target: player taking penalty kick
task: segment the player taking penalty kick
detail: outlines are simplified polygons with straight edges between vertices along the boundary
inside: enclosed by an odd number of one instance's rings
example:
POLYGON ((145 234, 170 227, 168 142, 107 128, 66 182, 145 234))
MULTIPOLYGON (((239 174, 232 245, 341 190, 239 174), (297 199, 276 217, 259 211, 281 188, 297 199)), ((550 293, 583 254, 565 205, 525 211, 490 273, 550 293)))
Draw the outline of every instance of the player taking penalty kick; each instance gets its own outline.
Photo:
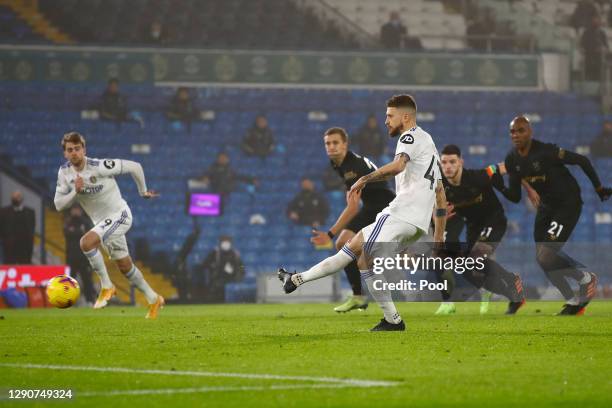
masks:
POLYGON ((303 273, 290 273, 280 267, 278 274, 286 293, 290 293, 304 283, 324 277, 334 273, 356 260, 370 292, 383 311, 384 317, 371 331, 398 331, 405 330, 405 325, 392 300, 384 275, 375 275, 372 270, 371 259, 382 256, 381 251, 383 244, 405 244, 416 240, 428 230, 432 209, 436 206, 436 213, 434 239, 436 243, 443 243, 446 218, 446 200, 442 183, 437 150, 431 136, 416 124, 417 105, 411 95, 396 95, 387 101, 386 124, 391 137, 398 137, 394 161, 378 169, 361 177, 351 186, 350 195, 359 194, 367 184, 386 180, 395 176, 396 196, 377 216, 375 222, 363 228, 336 254, 326 259, 303 273))
POLYGON ((94 227, 83 236, 80 241, 81 248, 101 282, 101 291, 93 308, 97 309, 105 307, 116 291, 110 279, 99 248, 104 246, 121 271, 131 283, 144 294, 149 304, 147 319, 156 319, 159 310, 164 304, 164 299, 151 288, 144 278, 141 272, 133 263, 129 254, 125 235, 132 225, 132 217, 130 208, 122 197, 114 177, 123 174, 130 174, 136 183, 140 196, 146 199, 157 197, 157 192, 147 190, 143 170, 140 164, 134 161, 114 159, 99 160, 86 157, 86 143, 84 137, 75 131, 64 135, 62 145, 66 162, 59 170, 54 202, 58 211, 62 211, 77 201, 94 223, 94 227))
MULTIPOLYGON (((387 182, 380 181, 374 183, 370 183, 359 193, 350 195, 351 199, 347 201, 347 206, 342 212, 333 226, 326 232, 314 230, 311 241, 318 245, 328 244, 333 237, 337 235, 336 249, 340 250, 360 230, 376 221, 376 216, 395 198, 395 194, 388 188, 387 182), (364 207, 359 208, 359 201, 360 197, 364 207)), ((375 171, 377 167, 371 161, 348 150, 349 138, 347 133, 343 128, 333 127, 324 132, 324 141, 326 152, 334 169, 344 181, 348 192, 359 178, 375 171)), ((346 275, 353 291, 353 295, 344 303, 333 309, 337 312, 347 312, 354 309, 364 309, 368 306, 367 299, 363 296, 359 266, 355 260, 345 267, 346 275)))

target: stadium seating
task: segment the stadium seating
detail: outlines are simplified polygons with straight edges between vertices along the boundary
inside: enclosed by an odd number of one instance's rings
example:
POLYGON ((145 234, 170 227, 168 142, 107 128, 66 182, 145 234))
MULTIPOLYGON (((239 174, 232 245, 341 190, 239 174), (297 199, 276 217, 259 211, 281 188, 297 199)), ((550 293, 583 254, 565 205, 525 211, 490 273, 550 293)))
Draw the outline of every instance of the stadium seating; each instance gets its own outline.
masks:
MULTIPOLYGON (((322 130, 333 125, 345 126, 351 132, 361 126, 369 113, 376 112, 381 119, 387 91, 343 90, 332 91, 276 89, 272 90, 203 88, 199 90, 199 105, 215 110, 216 118, 212 121, 194 123, 191 132, 167 122, 161 111, 173 89, 150 86, 122 86, 131 107, 140 110, 146 124, 143 130, 135 123, 125 123, 118 127, 113 123, 81 119, 79 110, 92 104, 104 85, 22 83, 6 82, 0 83, 0 94, 10 96, 4 105, 0 105, 0 152, 12 155, 14 164, 28 166, 33 176, 45 179, 51 194, 54 190, 57 168, 63 161, 58 141, 64 132, 75 128, 87 136, 90 157, 115 157, 137 160, 143 164, 150 186, 162 192, 159 200, 145 201, 138 198, 135 185, 129 177, 118 179, 122 190, 133 210, 134 225, 129 238, 148 238, 152 251, 176 252, 191 230, 192 221, 185 212, 186 178, 202 174, 220 150, 228 151, 238 170, 260 179, 260 185, 254 193, 241 185, 226 204, 223 217, 200 219, 202 234, 190 258, 191 264, 200 262, 222 233, 237 237, 236 246, 244 257, 250 277, 258 271, 273 270, 279 263, 294 268, 301 268, 326 256, 328 251, 315 251, 308 242, 309 228, 291 225, 284 215, 287 203, 298 190, 300 176, 309 175, 318 180, 328 164, 321 143, 322 130), (258 113, 266 113, 278 144, 284 147, 264 161, 243 156, 239 147, 240 141, 258 113), (324 121, 310 121, 307 113, 313 109, 327 111, 328 119, 324 121), (132 144, 151 144, 150 155, 132 154, 132 144), (257 213, 265 217, 267 225, 249 225, 250 216, 257 213)), ((603 119, 596 102, 573 94, 502 92, 419 92, 415 94, 422 111, 434 113, 435 120, 420 124, 434 136, 439 148, 448 143, 456 143, 464 149, 467 167, 477 167, 501 161, 510 146, 507 133, 508 121, 517 113, 539 114, 540 122, 534 122, 536 136, 571 149, 586 145, 599 133, 603 119), (470 155, 470 149, 482 153, 470 155)), ((573 238, 577 242, 612 243, 612 224, 595 224, 595 212, 605 212, 582 172, 574 171, 583 189, 584 211, 573 238)), ((533 214, 525 204, 515 205, 504 202, 511 224, 506 239, 509 243, 531 242, 533 214)), ((612 159, 598 159, 595 164, 604 181, 611 184, 612 159)), ((343 209, 343 194, 328 193, 333 215, 343 209)), ((371 158, 379 164, 382 158, 371 158)))
POLYGON ((34 32, 28 24, 17 16, 13 10, 0 4, 0 42, 5 43, 23 42, 36 43, 43 43, 48 42, 44 37, 34 32))
MULTIPOLYGON (((510 21, 518 32, 532 34, 537 40, 540 49, 550 49, 560 51, 569 52, 578 47, 579 36, 574 28, 570 26, 570 18, 576 7, 578 0, 521 0, 512 2, 492 0, 485 0, 479 3, 479 7, 487 7, 494 11, 498 21, 510 21)), ((608 37, 608 41, 612 40, 612 29, 608 28, 603 25, 608 37)), ((605 21, 606 9, 601 17, 605 21)))
POLYGON ((186 0, 178 2, 164 0, 39 0, 39 6, 44 15, 79 42, 117 45, 126 44, 177 46, 183 47, 280 49, 284 48, 329 49, 354 48, 352 40, 343 38, 332 25, 320 20, 310 11, 298 9, 293 2, 270 0, 229 0, 225 1, 203 0, 186 0), (148 33, 153 22, 160 22, 162 29, 161 41, 151 41, 148 33))
POLYGON ((444 8, 441 1, 421 0, 412 1, 394 0, 386 0, 382 2, 373 2, 369 0, 328 0, 327 3, 375 37, 379 37, 381 26, 387 22, 391 11, 397 11, 401 13, 402 22, 406 25, 409 35, 417 37, 424 36, 421 40, 424 49, 462 49, 466 48, 464 40, 460 38, 466 35, 466 22, 464 16, 460 14, 447 12, 444 8), (449 38, 440 38, 445 35, 449 38))

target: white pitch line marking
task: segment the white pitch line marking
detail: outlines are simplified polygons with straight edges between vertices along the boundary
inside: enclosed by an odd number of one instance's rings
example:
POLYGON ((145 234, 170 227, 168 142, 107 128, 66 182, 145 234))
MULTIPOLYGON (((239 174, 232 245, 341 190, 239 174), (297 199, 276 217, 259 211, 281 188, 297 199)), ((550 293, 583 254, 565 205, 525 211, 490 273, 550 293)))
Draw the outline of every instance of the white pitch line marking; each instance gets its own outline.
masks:
POLYGON ((360 387, 387 387, 399 385, 399 382, 389 381, 366 380, 345 378, 302 376, 293 376, 266 374, 232 373, 197 371, 159 370, 116 367, 79 366, 63 365, 24 364, 10 363, 0 363, 0 366, 6 367, 36 369, 70 370, 77 371, 111 372, 118 373, 151 374, 177 376, 210 377, 240 378, 253 379, 278 380, 285 380, 315 382, 360 387))
POLYGON ((131 395, 165 395, 180 394, 197 393, 220 392, 247 391, 265 391, 278 390, 301 389, 327 389, 348 388, 352 386, 348 384, 294 384, 292 385, 251 386, 221 386, 186 388, 152 389, 130 390, 119 390, 95 392, 75 392, 75 397, 93 397, 108 396, 131 395))

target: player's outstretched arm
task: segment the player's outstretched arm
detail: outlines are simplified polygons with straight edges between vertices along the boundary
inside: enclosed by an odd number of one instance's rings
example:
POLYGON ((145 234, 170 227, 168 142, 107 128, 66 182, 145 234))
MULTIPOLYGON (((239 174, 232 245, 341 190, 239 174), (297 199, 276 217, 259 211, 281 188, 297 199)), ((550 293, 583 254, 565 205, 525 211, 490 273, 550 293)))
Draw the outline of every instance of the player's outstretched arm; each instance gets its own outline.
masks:
POLYGON ((494 188, 501 192, 509 201, 516 203, 520 202, 521 198, 521 179, 519 175, 509 170, 505 162, 490 166, 487 169, 487 173, 491 173, 491 182, 494 188), (509 174, 509 187, 505 186, 502 175, 509 174))
POLYGON ((612 189, 602 186, 601 182, 598 175, 591 162, 587 157, 577 153, 560 149, 559 150, 559 158, 564 164, 575 165, 579 165, 590 180, 601 200, 604 201, 608 199, 612 193, 612 189))
POLYGON ((353 194, 363 189, 367 183, 387 180, 388 179, 398 174, 404 170, 409 160, 408 154, 402 152, 396 155, 394 161, 383 166, 373 172, 363 176, 353 184, 349 194, 353 194))
POLYGON ((158 192, 147 190, 145 178, 143 169, 140 163, 134 161, 126 160, 122 160, 122 173, 129 173, 132 177, 136 184, 140 195, 142 197, 147 199, 152 198, 159 196, 158 192))
POLYGON ((521 199, 522 194, 521 193, 521 179, 519 175, 511 173, 509 173, 509 186, 507 187, 504 185, 497 189, 509 200, 515 203, 519 203, 521 199))
MULTIPOLYGON (((505 163, 498 163, 486 167, 483 172, 488 178, 490 184, 504 195, 508 200, 515 202, 519 202, 521 197, 520 180, 517 176, 507 172, 505 163), (508 189, 505 185, 503 178, 505 174, 510 174, 510 186, 508 189), (518 189, 516 186, 517 178, 518 178, 518 189)), ((532 197, 529 198, 533 201, 532 197)))

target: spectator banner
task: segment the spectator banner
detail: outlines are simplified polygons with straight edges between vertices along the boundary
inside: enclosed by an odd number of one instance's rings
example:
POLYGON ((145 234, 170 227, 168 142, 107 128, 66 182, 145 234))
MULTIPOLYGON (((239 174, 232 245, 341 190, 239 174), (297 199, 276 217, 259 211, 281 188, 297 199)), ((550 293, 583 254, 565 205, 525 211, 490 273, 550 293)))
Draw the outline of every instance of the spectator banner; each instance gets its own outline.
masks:
POLYGON ((152 82, 153 78, 151 59, 149 55, 140 53, 114 51, 99 47, 94 49, 74 47, 14 46, 0 46, 0 80, 37 81, 45 81, 94 82, 105 81, 111 78, 118 78, 121 82, 132 83, 152 82))
POLYGON ((28 287, 45 286, 48 280, 55 276, 65 274, 70 276, 70 268, 65 265, 0 265, 0 290, 11 288, 22 289, 28 287))
POLYGON ((272 86, 334 86, 375 88, 380 87, 444 87, 534 89, 540 86, 540 58, 536 55, 519 55, 440 53, 327 52, 204 50, 54 46, 0 46, 0 80, 95 81, 102 81, 117 76, 122 82, 144 82, 153 80, 165 83, 180 82, 198 84, 272 86))
POLYGON ((510 56, 482 54, 476 55, 452 54, 405 54, 364 53, 264 52, 212 52, 173 54, 158 53, 153 60, 157 81, 199 82, 233 84, 272 84, 277 86, 298 85, 322 85, 327 86, 340 85, 356 87, 396 86, 400 87, 413 86, 434 87, 537 88, 539 84, 539 58, 535 56, 510 56))

